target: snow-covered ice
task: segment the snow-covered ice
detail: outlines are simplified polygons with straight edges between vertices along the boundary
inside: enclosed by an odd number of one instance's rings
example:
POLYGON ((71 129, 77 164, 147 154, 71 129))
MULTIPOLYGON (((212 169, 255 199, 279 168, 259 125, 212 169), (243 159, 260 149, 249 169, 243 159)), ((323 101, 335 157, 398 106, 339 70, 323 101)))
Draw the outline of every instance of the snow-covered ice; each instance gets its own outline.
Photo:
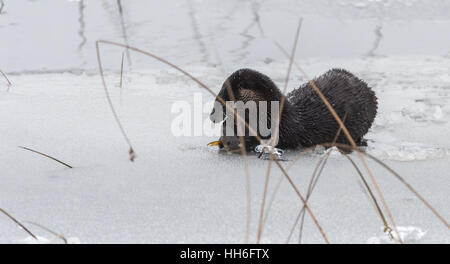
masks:
MULTIPOLYGON (((216 150, 205 146, 214 137, 173 137, 169 131, 174 114, 170 114, 171 102, 183 99, 193 101, 192 94, 203 90, 173 70, 156 70, 152 71, 127 73, 125 88, 121 95, 116 84, 120 75, 111 73, 107 76, 113 99, 138 156, 133 164, 128 159, 127 147, 109 110, 99 76, 82 74, 30 74, 10 76, 14 83, 8 92, 3 89, 0 104, 2 178, 1 193, 2 207, 19 219, 37 222, 70 237, 78 237, 83 242, 243 242, 245 231, 246 199, 244 165, 239 155, 218 154, 216 150), (76 167, 70 169, 16 146, 26 146, 52 155, 76 167)), ((449 190, 448 169, 450 141, 447 136, 449 116, 447 111, 443 111, 442 121, 435 123, 432 116, 425 116, 420 120, 397 116, 419 104, 414 98, 426 98, 433 89, 445 93, 445 82, 421 87, 405 86, 401 84, 407 78, 413 83, 422 82, 424 67, 433 67, 432 80, 445 78, 450 61, 441 58, 436 65, 423 63, 424 59, 416 59, 417 71, 403 71, 404 76, 400 81, 396 74, 387 77, 382 68, 406 67, 411 64, 411 59, 394 58, 371 62, 363 60, 333 62, 348 68, 360 76, 369 80, 380 99, 380 112, 374 127, 368 135, 369 145, 368 151, 386 162, 410 182, 445 218, 449 216, 447 195, 449 190), (387 98, 399 90, 408 89, 415 97, 403 96, 391 103, 387 98)), ((332 155, 312 197, 311 206, 332 242, 364 242, 378 230, 381 223, 370 201, 360 187, 357 175, 341 155, 332 155)), ((448 230, 399 182, 373 162, 368 162, 375 174, 398 224, 417 226, 428 232, 421 242, 449 242, 448 230)), ((265 225, 264 237, 275 243, 284 243, 300 205, 299 199, 285 181, 275 200, 265 225)), ((261 200, 267 162, 252 155, 249 159, 252 194, 252 241, 256 231, 258 210, 261 200)), ((315 165, 322 154, 318 151, 302 159, 288 171, 304 192, 315 165)), ((220 70, 207 68, 193 69, 189 71, 213 87, 220 87, 220 70)), ((9 219, 1 218, 3 231, 0 240, 4 242, 20 242, 24 231, 16 229, 9 219)), ((304 242, 322 242, 321 237, 308 217, 304 242)), ((317 60, 303 64, 310 74, 318 74, 331 65, 317 60)), ((269 75, 282 78, 284 69, 283 64, 268 70, 269 75)), ((271 189, 282 175, 278 169, 273 169, 271 189)), ((292 160, 297 152, 286 152, 287 159, 292 160)), ((439 103, 445 108, 448 98, 442 97, 439 103)), ((253 67, 263 70, 262 64, 253 67)))

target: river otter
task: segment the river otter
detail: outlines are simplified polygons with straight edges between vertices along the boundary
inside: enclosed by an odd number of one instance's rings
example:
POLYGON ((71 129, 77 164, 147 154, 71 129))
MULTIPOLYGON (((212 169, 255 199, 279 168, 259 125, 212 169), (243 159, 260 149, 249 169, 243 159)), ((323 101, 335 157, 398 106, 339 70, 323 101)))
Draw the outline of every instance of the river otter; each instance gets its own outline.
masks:
MULTIPOLYGON (((331 143, 335 139, 337 143, 349 144, 348 140, 342 132, 335 138, 339 129, 339 125, 324 103, 316 93, 308 81, 285 96, 279 128, 279 139, 276 148, 287 149, 294 149, 300 147, 309 147, 324 143, 331 143)), ((365 146, 366 142, 362 137, 367 133, 373 122, 377 112, 377 99, 375 94, 366 83, 344 69, 332 69, 324 74, 312 80, 324 95, 339 116, 343 121, 351 136, 359 146, 365 146)), ((268 76, 251 69, 240 69, 229 76, 223 85, 217 97, 221 97, 225 101, 230 101, 234 97, 234 101, 254 101, 258 103, 262 101, 280 101, 284 96, 275 84, 268 76), (228 93, 231 88, 232 96, 228 93)), ((228 150, 237 150, 239 146, 239 139, 235 136, 226 136, 225 131, 226 120, 223 124, 223 135, 215 145, 228 150)), ((247 134, 244 138, 246 149, 251 151, 260 144, 256 137, 247 134)), ((214 108, 210 115, 212 122, 218 122, 224 119, 225 115, 221 118, 214 117, 214 108)), ((220 101, 216 97, 216 102, 220 101)))

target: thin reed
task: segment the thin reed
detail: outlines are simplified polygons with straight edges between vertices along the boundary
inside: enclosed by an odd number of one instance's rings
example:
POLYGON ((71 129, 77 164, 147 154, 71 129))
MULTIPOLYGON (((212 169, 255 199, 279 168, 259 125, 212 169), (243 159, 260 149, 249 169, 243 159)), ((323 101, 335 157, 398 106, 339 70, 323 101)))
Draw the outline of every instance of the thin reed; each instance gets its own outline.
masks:
POLYGON ((0 208, 0 212, 1 212, 5 215, 20 227, 33 238, 36 240, 38 240, 38 238, 27 228, 18 220, 11 215, 6 211, 4 209, 0 208))
MULTIPOLYGON (((177 70, 185 75, 195 82, 200 86, 206 90, 218 100, 222 104, 233 112, 231 107, 221 98, 216 95, 210 88, 198 79, 193 76, 189 73, 182 69, 178 66, 158 56, 146 51, 130 46, 115 42, 104 40, 96 40, 97 55, 98 63, 103 86, 105 91, 106 96, 112 112, 120 128, 122 133, 130 147, 130 155, 132 150, 130 141, 119 119, 115 110, 107 88, 100 56, 100 51, 99 44, 102 43, 129 49, 148 56, 153 58, 177 70)), ((237 113, 235 113, 236 118, 238 122, 245 125, 245 127, 249 129, 249 131, 256 135, 257 135, 256 131, 237 113)), ((322 230, 322 228, 317 220, 313 222, 317 225, 318 229, 322 231, 322 230)), ((301 192, 294 186, 294 188, 298 194, 302 197, 301 192)), ((262 144, 264 144, 260 137, 256 136, 257 140, 262 144)), ((329 242, 323 232, 321 234, 326 242, 329 242)), ((312 214, 311 209, 306 204, 308 213, 312 214)), ((306 202, 303 198, 301 202, 306 202)), ((289 177, 286 172, 285 176, 289 177)), ((277 162, 280 167, 282 165, 277 162)), ((249 185, 249 178, 247 183, 249 185)), ((313 219, 315 217, 312 215, 313 219)), ((245 153, 245 150, 242 152, 245 153)))
POLYGON ((40 155, 46 157, 59 163, 69 168, 73 168, 72 166, 60 160, 49 155, 27 147, 20 146, 18 147, 29 151, 40 155))
POLYGON ((0 71, 0 72, 7 82, 9 87, 10 86, 13 84, 11 82, 5 73, 1 70, 0 71))

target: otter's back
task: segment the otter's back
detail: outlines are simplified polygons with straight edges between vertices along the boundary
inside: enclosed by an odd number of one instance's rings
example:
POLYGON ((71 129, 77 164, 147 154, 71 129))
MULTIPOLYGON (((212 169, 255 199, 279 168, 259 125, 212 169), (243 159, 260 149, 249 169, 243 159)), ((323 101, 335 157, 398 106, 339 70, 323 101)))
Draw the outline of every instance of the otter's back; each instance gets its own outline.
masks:
MULTIPOLYGON (((357 141, 361 139, 363 135, 367 133, 373 122, 377 112, 377 99, 374 92, 370 89, 366 83, 347 71, 342 69, 333 69, 314 79, 313 81, 333 107, 341 119, 345 119, 345 125, 354 139, 357 141)), ((338 123, 331 114, 329 110, 314 90, 309 81, 297 89, 289 93, 287 97, 290 103, 297 108, 298 117, 294 117, 302 124, 304 130, 300 133, 307 133, 309 142, 316 144, 332 142, 339 128, 338 123)), ((342 133, 336 142, 349 144, 345 137, 342 133)))

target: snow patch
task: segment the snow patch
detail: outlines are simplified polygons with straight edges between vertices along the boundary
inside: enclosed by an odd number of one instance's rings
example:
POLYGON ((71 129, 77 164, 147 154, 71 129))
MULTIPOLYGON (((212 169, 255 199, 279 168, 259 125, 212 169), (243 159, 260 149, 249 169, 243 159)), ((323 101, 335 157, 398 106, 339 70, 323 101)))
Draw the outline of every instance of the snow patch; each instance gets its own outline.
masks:
MULTIPOLYGON (((409 244, 414 243, 420 243, 420 242, 425 235, 426 235, 427 231, 423 231, 421 228, 412 226, 398 226, 397 228, 403 243, 409 244)), ((396 232, 392 230, 392 234, 394 238, 394 239, 388 238, 390 237, 386 234, 378 236, 371 237, 367 240, 367 244, 391 244, 398 243, 395 241, 398 241, 398 236, 396 232)), ((382 230, 384 230, 384 227, 382 227, 382 230)))
POLYGON ((407 161, 419 161, 445 158, 450 156, 450 149, 446 148, 438 147, 428 146, 424 144, 411 142, 402 142, 398 143, 394 143, 393 145, 380 143, 375 143, 367 149, 369 153, 380 159, 386 160, 407 161))
MULTIPOLYGON (((56 237, 50 239, 46 237, 42 236, 35 236, 38 238, 36 239, 31 236, 27 236, 26 238, 19 240, 20 243, 27 244, 60 244, 65 242, 61 239, 56 237)), ((67 244, 81 244, 81 242, 79 238, 75 237, 69 237, 71 238, 67 238, 67 244)))
POLYGON ((36 239, 31 236, 27 236, 27 237, 19 241, 20 242, 24 244, 49 244, 50 242, 50 240, 45 237, 41 236, 35 236, 38 238, 36 239))

